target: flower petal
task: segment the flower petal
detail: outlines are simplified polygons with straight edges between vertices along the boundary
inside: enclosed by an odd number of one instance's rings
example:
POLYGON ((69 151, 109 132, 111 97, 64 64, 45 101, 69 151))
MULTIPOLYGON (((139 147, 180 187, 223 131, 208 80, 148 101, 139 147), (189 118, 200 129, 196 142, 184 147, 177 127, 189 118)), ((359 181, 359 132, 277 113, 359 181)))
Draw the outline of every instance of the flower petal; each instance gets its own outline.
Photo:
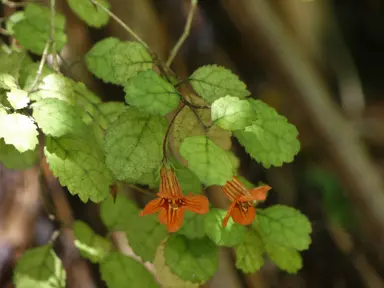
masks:
POLYGON ((186 197, 183 197, 183 201, 185 202, 185 209, 198 214, 204 214, 208 213, 209 209, 209 203, 208 199, 204 196, 200 195, 190 196, 190 195, 186 197))
POLYGON ((158 214, 159 223, 162 224, 166 224, 167 222, 167 210, 164 208, 163 210, 162 208, 158 214))
POLYGON ((266 185, 258 187, 257 187, 253 189, 250 191, 251 195, 242 196, 238 198, 238 201, 244 202, 245 201, 252 201, 254 200, 263 201, 266 199, 267 193, 271 188, 270 186, 266 185))
POLYGON ((232 214, 234 209, 237 204, 236 202, 232 202, 232 203, 227 212, 227 213, 222 222, 222 226, 225 227, 226 227, 229 219, 232 214))
POLYGON ((252 223, 256 215, 256 210, 253 206, 249 206, 245 211, 240 205, 236 205, 232 213, 232 217, 234 221, 235 222, 242 225, 248 225, 252 223))
POLYGON ((180 208, 176 210, 174 209, 168 209, 167 213, 167 217, 166 222, 167 228, 170 233, 178 231, 181 228, 184 217, 184 209, 182 208, 180 208))
POLYGON ((160 187, 159 191, 158 196, 164 198, 177 199, 183 197, 183 196, 180 185, 178 181, 174 171, 172 168, 168 169, 167 167, 163 166, 161 169, 160 174, 161 178, 160 183, 160 187))
POLYGON ((147 204, 144 208, 140 213, 139 215, 142 216, 155 213, 161 210, 163 206, 164 200, 161 198, 157 198, 153 200, 152 200, 149 202, 147 204))

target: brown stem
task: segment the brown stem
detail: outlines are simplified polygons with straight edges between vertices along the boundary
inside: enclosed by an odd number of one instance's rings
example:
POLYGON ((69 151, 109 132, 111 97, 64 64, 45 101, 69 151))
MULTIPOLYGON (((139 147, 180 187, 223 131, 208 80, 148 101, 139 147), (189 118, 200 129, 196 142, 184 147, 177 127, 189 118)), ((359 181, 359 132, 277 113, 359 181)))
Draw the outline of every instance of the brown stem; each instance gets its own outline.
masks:
POLYGON ((172 119, 168 126, 163 142, 163 161, 166 161, 167 159, 166 152, 167 154, 167 143, 168 137, 170 133, 170 130, 175 120, 179 114, 183 109, 185 106, 183 103, 179 108, 178 110, 172 119))

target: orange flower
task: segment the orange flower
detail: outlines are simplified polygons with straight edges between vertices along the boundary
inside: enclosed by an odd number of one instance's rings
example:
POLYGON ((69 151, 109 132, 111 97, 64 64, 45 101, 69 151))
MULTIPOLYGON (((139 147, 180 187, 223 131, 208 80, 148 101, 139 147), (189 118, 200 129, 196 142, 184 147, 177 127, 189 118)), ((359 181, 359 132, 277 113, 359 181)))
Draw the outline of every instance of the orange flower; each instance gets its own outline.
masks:
POLYGON ((198 195, 192 196, 191 194, 187 196, 183 195, 175 174, 172 168, 168 169, 164 166, 162 166, 160 174, 161 178, 160 183, 160 189, 158 195, 160 197, 150 201, 141 212, 139 216, 142 216, 159 212, 158 217, 161 224, 166 224, 169 232, 175 232, 180 229, 184 218, 184 211, 187 210, 200 214, 206 214, 209 210, 209 200, 204 196, 198 195))
POLYGON ((228 181, 221 189, 224 193, 232 202, 231 206, 229 208, 227 213, 222 222, 223 227, 226 227, 228 221, 230 216, 231 216, 234 222, 244 225, 248 225, 252 223, 256 215, 256 210, 252 204, 252 201, 256 200, 263 201, 266 199, 266 193, 272 188, 269 186, 262 186, 249 190, 239 181, 237 177, 233 177, 233 181, 228 181))

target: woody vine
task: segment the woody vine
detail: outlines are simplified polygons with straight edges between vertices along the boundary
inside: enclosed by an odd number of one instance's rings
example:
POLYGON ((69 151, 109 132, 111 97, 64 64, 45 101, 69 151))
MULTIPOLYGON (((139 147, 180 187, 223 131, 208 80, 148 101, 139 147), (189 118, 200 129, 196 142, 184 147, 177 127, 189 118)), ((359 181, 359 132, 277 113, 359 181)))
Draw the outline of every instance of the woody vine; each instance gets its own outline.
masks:
MULTIPOLYGON (((219 246, 234 247, 236 256, 236 267, 246 273, 254 273, 263 266, 266 256, 280 268, 294 274, 303 267, 300 252, 309 248, 311 225, 305 216, 291 207, 276 205, 261 209, 255 207, 274 191, 272 186, 252 184, 237 174, 238 160, 230 150, 231 136, 235 137, 251 157, 266 168, 292 162, 300 148, 297 129, 273 108, 251 96, 244 83, 228 69, 215 65, 201 66, 186 79, 181 79, 169 68, 188 35, 198 2, 192 0, 184 32, 171 51, 168 60, 160 59, 136 33, 113 13, 107 0, 66 0, 74 13, 91 27, 100 28, 112 20, 120 24, 136 41, 124 41, 111 37, 99 41, 84 56, 89 71, 102 81, 124 87, 125 102, 104 102, 82 82, 77 82, 63 75, 60 70, 60 53, 67 41, 65 17, 56 11, 55 0, 51 0, 49 8, 37 3, 18 3, 24 8, 3 21, 4 27, 0 30, 10 42, 1 45, 0 58, 0 163, 11 169, 23 169, 36 165, 37 161, 46 161, 61 185, 84 202, 91 201, 100 204, 100 217, 109 231, 123 231, 136 255, 144 262, 152 262, 156 269, 156 278, 138 261, 119 252, 108 237, 99 236, 84 222, 76 220, 72 228, 76 238, 75 244, 84 258, 99 265, 101 277, 109 287, 126 287, 128 281, 133 287, 197 287, 211 278, 217 270, 219 246), (219 187, 218 191, 228 197, 228 211, 214 208, 204 194, 205 189, 213 186, 219 187), (152 197, 141 210, 122 191, 125 184, 152 197), (44 160, 38 158, 38 145, 44 146, 44 160), (42 56, 38 63, 32 61, 31 54, 42 56), (52 60, 51 68, 46 62, 49 55, 52 60), (38 141, 38 136, 43 136, 44 141, 38 141)), ((42 247, 32 248, 25 252, 16 265, 13 278, 16 287, 65 287, 65 271, 52 246, 61 237, 56 232, 51 241, 42 247)), ((15 2, 2 0, 3 5, 14 6, 15 2)))

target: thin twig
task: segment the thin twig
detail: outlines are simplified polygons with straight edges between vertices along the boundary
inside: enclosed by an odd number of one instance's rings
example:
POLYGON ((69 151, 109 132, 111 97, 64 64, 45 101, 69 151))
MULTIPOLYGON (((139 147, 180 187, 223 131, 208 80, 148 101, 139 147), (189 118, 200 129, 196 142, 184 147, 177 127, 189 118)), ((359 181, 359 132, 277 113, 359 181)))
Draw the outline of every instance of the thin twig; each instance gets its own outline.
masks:
POLYGON ((132 36, 139 42, 149 50, 149 48, 148 46, 135 32, 118 17, 116 15, 103 5, 97 1, 95 0, 90 0, 93 4, 99 7, 105 12, 118 23, 132 36))
POLYGON ((61 73, 60 72, 57 60, 56 44, 55 37, 55 17, 56 9, 55 11, 56 0, 50 0, 50 13, 51 11, 50 20, 50 35, 51 47, 51 51, 53 59, 52 63, 52 67, 57 73, 61 73))
POLYGON ((167 160, 167 155, 166 157, 167 150, 166 152, 167 144, 168 136, 169 136, 171 128, 172 127, 175 120, 179 114, 183 109, 185 106, 186 105, 182 104, 170 122, 167 129, 163 142, 163 161, 167 160))
POLYGON ((132 184, 128 184, 128 187, 144 194, 151 197, 155 197, 155 195, 149 191, 140 187, 139 187, 136 185, 132 184))
POLYGON ((43 53, 36 76, 32 85, 28 92, 31 93, 35 89, 37 85, 40 80, 41 75, 46 61, 47 55, 48 57, 48 52, 50 45, 50 41, 47 41, 44 49, 43 53))
POLYGON ((167 67, 170 67, 175 57, 179 51, 181 47, 189 35, 193 18, 197 7, 198 0, 191 0, 191 6, 188 15, 186 23, 183 34, 181 36, 176 44, 173 48, 167 61, 166 64, 167 67))
POLYGON ((207 134, 210 127, 205 124, 198 113, 197 112, 196 110, 191 108, 191 110, 194 114, 197 119, 204 130, 206 134, 207 134))
POLYGON ((6 0, 2 0, 1 3, 11 8, 18 8, 26 6, 29 3, 25 2, 18 2, 6 0))
POLYGON ((181 100, 183 103, 184 104, 192 109, 209 109, 212 108, 208 105, 197 105, 190 102, 181 95, 181 100))
POLYGON ((10 34, 6 29, 0 27, 0 34, 7 36, 11 35, 10 34))

